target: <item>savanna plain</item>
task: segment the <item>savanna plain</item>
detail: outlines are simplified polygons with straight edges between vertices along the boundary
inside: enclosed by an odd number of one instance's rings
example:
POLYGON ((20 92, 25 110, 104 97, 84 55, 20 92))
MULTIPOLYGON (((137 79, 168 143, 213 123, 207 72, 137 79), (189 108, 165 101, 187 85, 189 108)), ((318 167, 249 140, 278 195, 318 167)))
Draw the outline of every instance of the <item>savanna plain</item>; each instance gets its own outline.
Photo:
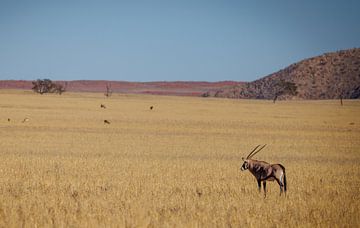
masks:
POLYGON ((360 100, 344 100, 343 107, 338 100, 327 101, 280 101, 246 100, 115 94, 109 98, 100 93, 65 93, 61 95, 39 95, 30 91, 0 90, 0 227, 233 227, 298 227, 360 227, 360 100), (258 144, 268 145, 253 158, 274 163, 282 163, 286 168, 288 191, 286 195, 279 196, 279 187, 276 182, 269 182, 267 197, 258 192, 256 180, 248 171, 241 172, 242 159, 258 144), (106 104, 106 109, 100 108, 100 104, 106 104), (111 124, 104 124, 105 118, 111 124), (23 122, 26 117, 30 121, 23 122))

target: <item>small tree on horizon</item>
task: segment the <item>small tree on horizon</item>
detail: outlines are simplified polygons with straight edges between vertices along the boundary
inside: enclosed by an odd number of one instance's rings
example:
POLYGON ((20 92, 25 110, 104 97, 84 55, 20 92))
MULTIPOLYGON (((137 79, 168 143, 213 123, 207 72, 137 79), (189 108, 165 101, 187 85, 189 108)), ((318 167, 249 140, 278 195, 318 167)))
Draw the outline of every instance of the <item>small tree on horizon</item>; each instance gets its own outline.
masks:
POLYGON ((107 83, 106 88, 106 92, 104 94, 107 98, 111 96, 112 94, 111 83, 107 83))
POLYGON ((65 86, 53 82, 49 79, 37 79, 37 80, 32 82, 33 85, 32 90, 37 93, 40 93, 41 95, 45 93, 57 93, 61 95, 62 93, 66 91, 67 82, 66 84, 65 82, 65 86))
POLYGON ((297 88, 296 84, 292 82, 288 82, 284 80, 279 80, 281 81, 276 82, 274 86, 274 96, 273 103, 275 103, 278 97, 282 95, 289 95, 294 96, 298 94, 297 89, 297 88))

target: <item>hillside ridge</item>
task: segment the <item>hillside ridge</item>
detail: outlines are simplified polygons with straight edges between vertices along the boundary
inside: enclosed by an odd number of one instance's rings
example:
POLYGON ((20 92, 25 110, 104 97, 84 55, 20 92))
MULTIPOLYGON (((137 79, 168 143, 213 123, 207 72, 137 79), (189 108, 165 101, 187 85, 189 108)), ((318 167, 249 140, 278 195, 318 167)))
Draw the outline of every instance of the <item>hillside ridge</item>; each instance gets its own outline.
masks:
POLYGON ((254 81, 240 84, 217 90, 208 91, 204 96, 208 96, 232 98, 267 99, 273 99, 276 95, 278 89, 277 85, 281 82, 290 82, 297 86, 297 95, 282 94, 278 99, 335 99, 340 97, 350 99, 360 98, 360 48, 352 48, 354 49, 343 50, 335 52, 327 53, 314 57, 302 60, 276 72, 254 81))
MULTIPOLYGON (((302 60, 276 72, 251 82, 227 81, 212 82, 202 81, 165 81, 143 82, 92 80, 58 81, 58 83, 66 85, 66 91, 77 92, 105 92, 107 85, 110 85, 112 91, 116 93, 129 93, 142 94, 165 95, 188 96, 218 97, 225 98, 256 99, 285 99, 336 99, 341 97, 347 99, 355 99, 360 98, 360 48, 355 48, 351 49, 327 53, 317 56, 302 60), (296 90, 294 94, 284 93, 279 93, 279 85, 292 85, 296 90)), ((0 89, 22 89, 27 90, 32 88, 32 81, 20 80, 2 80, 0 83, 0 89)))

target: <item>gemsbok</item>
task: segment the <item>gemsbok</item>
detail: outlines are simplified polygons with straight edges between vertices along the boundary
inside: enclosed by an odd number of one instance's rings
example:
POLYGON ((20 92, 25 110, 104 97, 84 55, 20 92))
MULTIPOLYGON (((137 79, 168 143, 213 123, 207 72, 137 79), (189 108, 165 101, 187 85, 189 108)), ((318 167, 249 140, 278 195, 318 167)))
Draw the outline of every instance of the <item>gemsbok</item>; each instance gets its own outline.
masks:
POLYGON ((263 183, 263 187, 265 196, 266 198, 266 181, 272 181, 276 180, 280 187, 280 196, 284 191, 286 195, 287 188, 286 175, 284 166, 280 164, 270 164, 264 161, 260 161, 252 159, 253 156, 263 149, 266 145, 266 144, 259 149, 260 145, 256 146, 249 154, 246 158, 241 158, 244 162, 241 167, 241 171, 248 170, 254 175, 257 181, 258 185, 259 192, 261 192, 261 182, 263 183))

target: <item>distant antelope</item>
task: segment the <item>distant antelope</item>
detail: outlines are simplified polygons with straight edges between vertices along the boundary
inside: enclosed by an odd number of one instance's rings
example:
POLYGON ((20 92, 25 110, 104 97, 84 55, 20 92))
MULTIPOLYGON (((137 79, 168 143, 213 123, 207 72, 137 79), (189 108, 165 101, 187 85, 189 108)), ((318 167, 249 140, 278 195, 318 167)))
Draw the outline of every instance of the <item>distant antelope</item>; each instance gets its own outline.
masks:
POLYGON ((241 171, 247 170, 248 169, 255 177, 257 181, 259 191, 261 191, 261 182, 263 182, 264 193, 266 198, 266 181, 272 181, 276 180, 280 187, 280 196, 284 190, 285 194, 287 190, 287 184, 286 179, 285 168, 283 165, 279 164, 270 164, 264 161, 261 161, 250 159, 267 145, 262 146, 259 150, 259 145, 252 150, 246 158, 247 159, 241 158, 244 162, 242 166, 241 167, 241 171))
POLYGON ((110 124, 110 121, 106 120, 104 120, 104 124, 110 124))
POLYGON ((8 118, 8 122, 12 121, 10 120, 12 119, 8 118))
POLYGON ((25 118, 22 122, 23 123, 30 121, 29 120, 29 118, 25 118))
POLYGON ((150 110, 153 110, 154 107, 152 106, 150 106, 150 110))
POLYGON ((103 104, 101 104, 100 107, 106 109, 106 106, 103 104))

